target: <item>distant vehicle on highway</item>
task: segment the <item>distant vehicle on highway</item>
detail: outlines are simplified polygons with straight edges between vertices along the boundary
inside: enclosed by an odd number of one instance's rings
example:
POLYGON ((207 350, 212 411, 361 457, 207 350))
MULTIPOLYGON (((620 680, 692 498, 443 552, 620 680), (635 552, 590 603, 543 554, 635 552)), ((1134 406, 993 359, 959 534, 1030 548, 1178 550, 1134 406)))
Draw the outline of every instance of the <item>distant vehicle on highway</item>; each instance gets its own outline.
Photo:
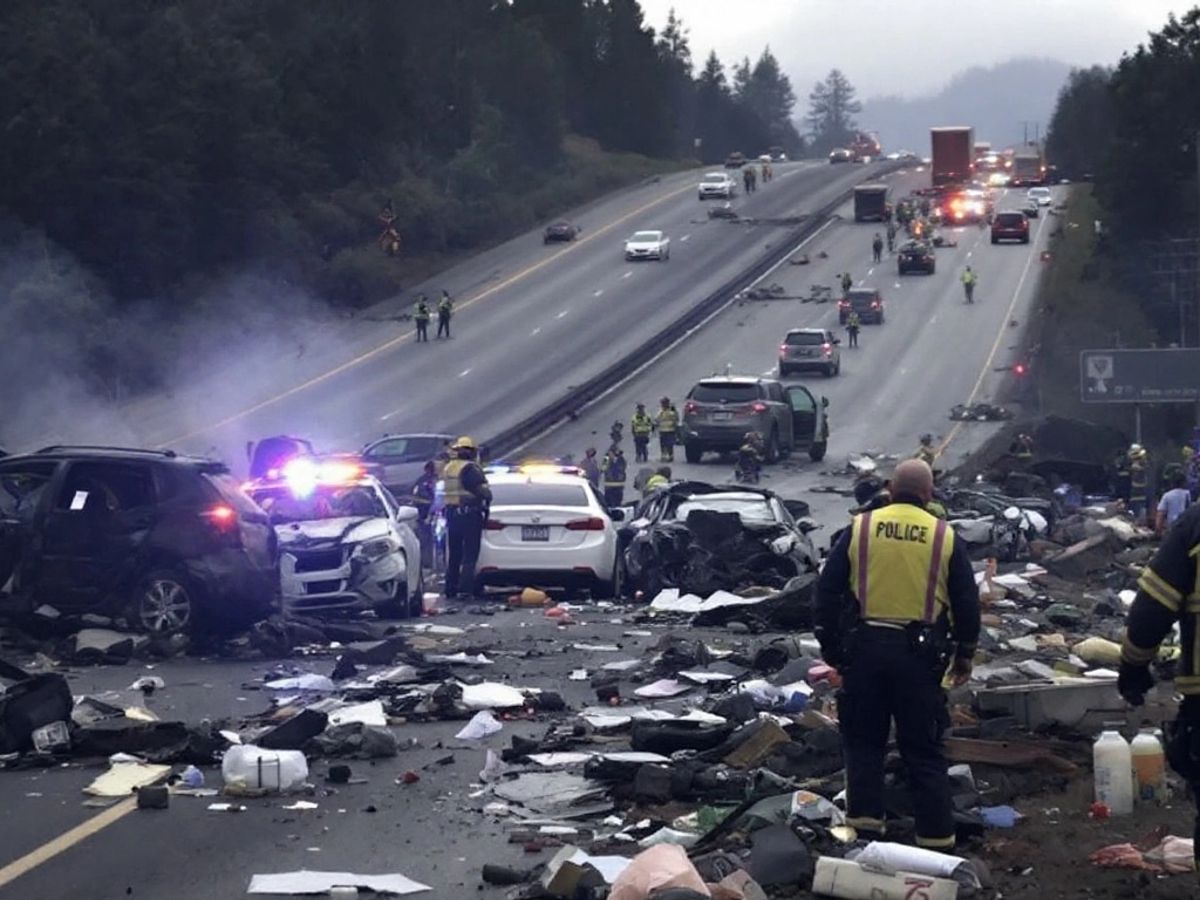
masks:
POLYGON ((829 161, 831 164, 842 163, 849 163, 853 161, 854 157, 853 153, 849 149, 843 148, 837 148, 829 153, 829 161))
POLYGON ((555 242, 569 242, 574 241, 582 229, 578 226, 564 220, 560 220, 548 225, 545 229, 543 238, 546 245, 555 242))
POLYGON ((670 241, 661 230, 649 230, 636 232, 625 242, 624 251, 625 260, 630 261, 645 259, 654 259, 660 261, 665 261, 669 259, 670 247, 670 241))
POLYGON ((590 591, 593 597, 606 599, 621 596, 621 578, 614 515, 619 520, 624 513, 607 510, 587 479, 578 474, 557 471, 554 467, 533 467, 528 470, 487 474, 493 497, 478 559, 475 592, 480 593, 486 586, 548 586, 590 591))
POLYGON ((296 615, 326 612, 341 613, 372 610, 382 617, 393 618, 421 614, 423 601, 423 579, 419 541, 413 530, 419 514, 415 507, 400 505, 376 478, 367 474, 361 465, 344 459, 320 460, 300 458, 287 464, 280 478, 258 480, 247 486, 247 493, 267 513, 278 537, 280 552, 280 582, 285 613, 296 615))
POLYGON ((726 168, 742 168, 746 163, 746 159, 743 153, 736 151, 729 154, 726 159, 724 164, 726 168))
POLYGON ((402 500, 410 494, 412 487, 421 475, 426 462, 436 459, 439 453, 444 452, 454 435, 440 433, 407 434, 387 435, 366 445, 359 455, 368 473, 374 476, 398 498, 402 500))
POLYGON ((26 612, 48 603, 62 614, 96 613, 124 620, 132 629, 162 636, 182 632, 224 632, 240 630, 271 613, 278 590, 278 541, 265 513, 247 497, 224 463, 170 452, 87 446, 54 446, 0 460, 0 591, 0 605, 14 612, 26 612))
POLYGON ((1020 203, 1019 209, 1028 218, 1040 218, 1040 208, 1036 200, 1026 199, 1020 203))
POLYGON ((852 310, 858 313, 861 324, 883 324, 885 317, 885 303, 879 289, 862 287, 851 289, 846 297, 838 301, 840 324, 845 325, 852 310))
POLYGON ((1027 197, 1035 202, 1040 206, 1050 206, 1052 202, 1052 193, 1050 188, 1046 187, 1032 187, 1027 192, 1027 197))
POLYGON ((764 439, 766 461, 773 462, 792 450, 807 449, 812 460, 818 461, 825 456, 829 431, 825 413, 828 403, 826 398, 817 399, 808 388, 801 385, 784 386, 776 380, 747 376, 714 376, 702 380, 693 387, 685 399, 681 428, 686 460, 690 463, 700 462, 705 452, 731 453, 743 444, 747 432, 757 431, 764 439))
POLYGON ((778 367, 780 376, 785 377, 794 371, 801 371, 807 369, 818 369, 828 376, 840 374, 840 339, 836 337, 827 329, 815 328, 798 328, 789 330, 780 346, 778 367))
POLYGON ((773 146, 768 149, 768 153, 771 162, 785 162, 789 159, 781 146, 773 146))
POLYGON ((736 182, 730 175, 724 172, 710 172, 703 176, 698 186, 698 197, 701 201, 713 198, 730 199, 736 194, 736 182))
POLYGON ((1030 228, 1028 219, 1025 213, 1019 210, 1009 210, 996 213, 992 222, 990 232, 991 243, 996 244, 1003 240, 1016 240, 1022 243, 1029 243, 1030 237, 1030 228))
POLYGON ((936 270, 936 262, 934 248, 926 242, 913 240, 905 242, 899 249, 897 256, 898 274, 902 275, 915 271, 923 272, 927 274, 934 274, 936 270))
POLYGON ((882 222, 887 220, 890 214, 889 189, 886 184, 859 184, 854 189, 854 218, 855 222, 872 221, 882 222))

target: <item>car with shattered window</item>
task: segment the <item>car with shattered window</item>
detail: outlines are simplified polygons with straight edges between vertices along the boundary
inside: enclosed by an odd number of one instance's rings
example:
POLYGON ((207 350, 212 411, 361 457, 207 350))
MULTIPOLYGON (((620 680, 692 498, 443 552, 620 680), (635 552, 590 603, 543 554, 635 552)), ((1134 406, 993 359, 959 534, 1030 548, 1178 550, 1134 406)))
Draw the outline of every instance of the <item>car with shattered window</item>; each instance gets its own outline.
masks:
POLYGON ((351 614, 370 610, 387 619, 421 614, 424 588, 419 541, 413 529, 419 516, 416 507, 400 505, 386 488, 354 460, 299 458, 286 464, 280 478, 258 480, 247 485, 247 494, 266 512, 278 538, 280 552, 279 577, 285 612, 296 614, 351 614))
POLYGON ((769 489, 740 485, 717 485, 688 481, 657 489, 637 506, 619 532, 628 594, 640 591, 650 600, 663 588, 672 587, 704 597, 718 590, 732 591, 747 586, 782 588, 791 578, 818 571, 820 558, 808 533, 816 527, 808 518, 808 505, 802 501, 785 501, 769 489))
POLYGON ((109 447, 59 445, 0 460, 0 606, 18 615, 47 604, 64 616, 93 613, 120 620, 132 628, 152 634, 235 632, 267 616, 276 605, 278 589, 278 541, 265 514, 249 499, 223 462, 172 452, 109 447))

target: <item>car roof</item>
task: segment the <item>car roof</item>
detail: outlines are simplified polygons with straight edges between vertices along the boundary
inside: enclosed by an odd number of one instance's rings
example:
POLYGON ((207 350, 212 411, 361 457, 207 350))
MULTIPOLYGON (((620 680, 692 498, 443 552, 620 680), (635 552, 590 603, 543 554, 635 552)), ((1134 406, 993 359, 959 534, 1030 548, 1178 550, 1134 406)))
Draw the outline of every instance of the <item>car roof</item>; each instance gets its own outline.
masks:
POLYGON ((398 439, 431 438, 441 440, 453 440, 455 435, 439 433, 397 433, 393 434, 387 434, 368 443, 366 447, 372 447, 385 441, 398 439))
POLYGON ((788 335, 804 333, 813 333, 822 334, 826 333, 829 329, 818 327, 798 327, 789 329, 787 333, 788 335))
POLYGON ((714 177, 727 178, 731 177, 726 172, 722 171, 713 171, 711 172, 706 172, 704 175, 705 178, 714 177))
POLYGON ((772 495, 764 493, 730 490, 688 494, 683 497, 684 501, 721 499, 719 500, 768 501, 772 495))
POLYGON ((226 467, 222 461, 205 457, 177 453, 172 450, 155 450, 95 445, 52 445, 33 452, 2 457, 5 462, 20 460, 52 460, 57 461, 73 459, 110 460, 129 461, 133 460, 154 461, 168 464, 215 467, 226 467))
POLYGON ((510 472, 508 473, 489 473, 487 477, 490 484, 497 485, 506 485, 530 483, 541 484, 576 485, 584 487, 589 483, 585 476, 556 472, 510 472))
POLYGON ((732 384, 757 384, 761 382, 761 378, 754 376, 743 376, 727 375, 725 376, 712 376, 702 379, 697 383, 705 385, 732 384))
POLYGON ((851 295, 874 295, 879 293, 878 288, 862 286, 858 287, 853 287, 847 292, 851 295))

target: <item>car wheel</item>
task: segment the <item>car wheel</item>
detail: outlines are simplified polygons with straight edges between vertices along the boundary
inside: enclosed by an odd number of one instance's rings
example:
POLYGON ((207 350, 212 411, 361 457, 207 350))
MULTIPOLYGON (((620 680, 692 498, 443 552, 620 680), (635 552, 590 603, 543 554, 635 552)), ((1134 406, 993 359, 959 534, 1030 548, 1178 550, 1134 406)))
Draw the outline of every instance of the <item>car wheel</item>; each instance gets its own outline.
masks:
POLYGON ((835 371, 833 364, 829 364, 824 367, 823 373, 827 378, 833 376, 835 371))
POLYGON ((833 375, 836 376, 840 375, 840 358, 834 368, 833 375))
POLYGON ((825 457, 827 449, 827 443, 824 441, 812 443, 809 448, 809 457, 814 462, 820 462, 825 457))
POLYGON ((607 580, 597 578, 591 586, 592 600, 611 599, 621 600, 624 588, 622 575, 621 555, 619 552, 614 560, 612 578, 607 580))
POLYGON ((767 463, 777 463, 780 457, 779 438, 777 427, 773 427, 767 441, 765 449, 764 458, 767 463))
POLYGON ((781 378, 786 377, 790 374, 791 369, 780 363, 778 371, 781 378))
POLYGON ((694 442, 686 442, 684 448, 685 458, 688 463, 696 464, 701 461, 704 451, 701 444, 694 442))
POLYGON ((132 623, 145 633, 160 635, 171 635, 189 630, 197 624, 197 589, 191 579, 176 570, 163 568, 150 571, 138 582, 129 617, 132 623))
POLYGON ((1022 243, 1027 244, 1028 244, 1030 240, 1028 235, 1027 235, 1022 238, 1022 243))

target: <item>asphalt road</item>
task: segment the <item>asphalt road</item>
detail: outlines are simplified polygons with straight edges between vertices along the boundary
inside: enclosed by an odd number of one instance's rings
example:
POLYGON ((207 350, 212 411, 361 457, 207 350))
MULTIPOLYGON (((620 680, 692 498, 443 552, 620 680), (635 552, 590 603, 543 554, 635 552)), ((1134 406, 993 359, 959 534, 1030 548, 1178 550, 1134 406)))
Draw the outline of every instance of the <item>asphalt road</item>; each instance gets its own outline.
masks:
MULTIPOLYGON (((302 434, 327 450, 353 450, 386 432, 447 430, 486 437, 547 406, 611 363, 621 350, 642 342, 751 264, 795 225, 735 224, 706 218, 713 201, 699 203, 695 190, 701 171, 693 170, 626 190, 567 216, 584 227, 575 244, 543 246, 540 232, 531 232, 453 268, 433 281, 352 321, 325 324, 313 330, 301 350, 238 354, 238 358, 218 361, 185 390, 137 403, 123 417, 131 441, 195 452, 217 452, 227 460, 241 462, 245 441, 276 433, 302 434), (436 296, 444 286, 458 299, 452 340, 415 345, 411 323, 401 319, 417 289, 436 296), (670 261, 625 263, 621 254, 624 237, 642 228, 662 228, 671 239, 670 261)), ((878 170, 878 166, 843 166, 804 162, 777 165, 775 179, 734 202, 741 215, 761 220, 785 220, 811 213, 878 170)))
MULTIPOLYGON (((1002 399, 1011 393, 1013 364, 1023 357, 1019 342, 1043 264, 1039 256, 1056 221, 1044 211, 1033 223, 1031 244, 991 244, 988 230, 972 226, 945 230, 958 246, 938 248, 936 274, 898 276, 894 257, 873 266, 871 244, 877 225, 854 223, 849 203, 839 219, 804 245, 810 265, 783 265, 763 278, 761 284, 779 283, 788 295, 809 295, 812 284, 836 285, 841 272, 849 271, 858 285, 878 287, 885 297, 886 323, 862 327, 858 349, 847 349, 834 304, 805 303, 799 300, 738 301, 586 410, 577 420, 544 434, 527 449, 552 456, 571 452, 578 459, 587 446, 607 447, 609 426, 616 418, 627 422, 639 400, 653 410, 661 396, 670 396, 680 408, 689 389, 702 377, 723 372, 777 377, 777 349, 788 328, 828 326, 843 337, 841 375, 831 378, 811 373, 789 376, 787 383, 803 383, 828 398, 831 432, 828 454, 823 463, 813 463, 801 452, 779 465, 766 467, 763 483, 787 497, 809 500, 817 519, 830 526, 845 519, 846 498, 810 491, 823 485, 848 486, 848 479, 827 474, 843 467, 850 454, 912 455, 925 431, 943 445, 942 467, 949 468, 982 444, 999 426, 979 422, 956 427, 947 414, 956 403, 1002 399), (968 264, 979 275, 974 305, 966 305, 959 277, 968 264)), ((672 467, 674 477, 721 483, 732 480, 733 461, 708 454, 700 464, 688 465, 679 449, 672 467)), ((906 173, 895 178, 895 191, 905 192, 924 183, 925 174, 906 173)), ((997 198, 997 209, 1016 204, 1017 190, 997 198)), ((1056 203, 1065 197, 1064 189, 1056 188, 1056 203)), ((627 435, 627 455, 632 457, 632 441, 627 435)))

